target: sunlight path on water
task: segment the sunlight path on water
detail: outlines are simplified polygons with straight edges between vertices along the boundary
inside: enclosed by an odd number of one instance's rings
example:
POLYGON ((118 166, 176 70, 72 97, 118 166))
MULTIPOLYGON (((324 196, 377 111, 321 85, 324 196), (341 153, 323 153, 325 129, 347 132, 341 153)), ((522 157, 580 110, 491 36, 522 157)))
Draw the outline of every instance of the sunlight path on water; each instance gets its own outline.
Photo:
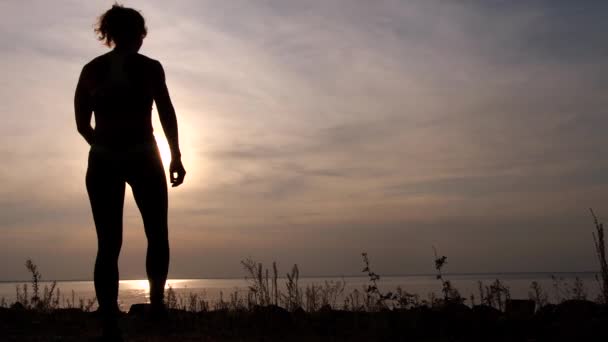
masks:
MULTIPOLYGON (((150 287, 147 279, 139 279, 135 280, 122 280, 119 282, 119 286, 121 294, 121 301, 129 303, 138 301, 149 302, 149 293, 150 287)), ((164 289, 171 287, 177 289, 187 289, 187 283, 194 281, 191 279, 168 279, 164 289)))

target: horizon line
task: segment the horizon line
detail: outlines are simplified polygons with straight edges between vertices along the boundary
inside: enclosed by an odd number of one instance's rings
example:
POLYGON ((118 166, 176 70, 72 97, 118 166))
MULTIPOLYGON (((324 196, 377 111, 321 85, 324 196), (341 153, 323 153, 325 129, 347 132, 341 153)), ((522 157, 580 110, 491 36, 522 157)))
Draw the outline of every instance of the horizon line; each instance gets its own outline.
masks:
MULTIPOLYGON (((442 273, 443 276, 460 276, 483 275, 515 275, 519 274, 523 275, 530 274, 552 274, 599 274, 599 272, 597 271, 586 270, 588 271, 530 271, 516 272, 512 271, 502 272, 458 272, 442 273)), ((313 278, 367 278, 368 276, 364 274, 353 274, 349 275, 309 275, 301 276, 300 279, 313 278)), ((238 277, 215 277, 193 278, 167 278, 167 284, 171 280, 234 280, 236 279, 249 280, 245 277, 238 277)), ((434 277, 438 273, 408 273, 406 274, 395 274, 379 275, 380 279, 390 277, 415 277, 430 276, 434 277)), ((64 282, 92 282, 94 279, 54 279, 50 280, 40 280, 39 283, 64 282)), ((27 280, 0 280, 0 283, 29 283, 33 280, 29 279, 27 280)), ((121 279, 118 281, 126 281, 145 280, 148 278, 133 278, 129 279, 121 279)), ((276 279, 286 279, 286 276, 280 276, 276 279)))

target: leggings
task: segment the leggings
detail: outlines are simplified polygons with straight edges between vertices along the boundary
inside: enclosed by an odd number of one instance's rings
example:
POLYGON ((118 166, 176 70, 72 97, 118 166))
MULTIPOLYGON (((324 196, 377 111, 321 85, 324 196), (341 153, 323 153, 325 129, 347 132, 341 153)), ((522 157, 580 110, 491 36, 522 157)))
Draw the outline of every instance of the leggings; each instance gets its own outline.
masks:
POLYGON ((118 311, 118 287, 119 281, 118 260, 122 243, 124 194, 126 182, 131 186, 134 198, 142 216, 148 244, 146 259, 146 269, 150 287, 150 300, 153 305, 162 304, 169 263, 168 225, 167 220, 168 201, 166 177, 158 149, 155 143, 149 143, 119 150, 109 149, 94 144, 89 152, 88 167, 86 177, 86 184, 95 224, 98 241, 98 249, 94 272, 94 284, 100 311, 110 313, 118 311))

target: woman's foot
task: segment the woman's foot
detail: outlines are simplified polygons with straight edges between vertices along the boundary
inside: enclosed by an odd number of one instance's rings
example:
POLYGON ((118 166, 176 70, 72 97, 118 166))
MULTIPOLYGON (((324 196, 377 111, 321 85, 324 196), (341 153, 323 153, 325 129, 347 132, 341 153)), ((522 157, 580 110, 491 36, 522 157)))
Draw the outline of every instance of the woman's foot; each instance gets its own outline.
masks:
POLYGON ((168 311, 165 305, 161 302, 162 303, 152 303, 150 306, 149 316, 150 320, 157 321, 166 321, 168 318, 168 311))

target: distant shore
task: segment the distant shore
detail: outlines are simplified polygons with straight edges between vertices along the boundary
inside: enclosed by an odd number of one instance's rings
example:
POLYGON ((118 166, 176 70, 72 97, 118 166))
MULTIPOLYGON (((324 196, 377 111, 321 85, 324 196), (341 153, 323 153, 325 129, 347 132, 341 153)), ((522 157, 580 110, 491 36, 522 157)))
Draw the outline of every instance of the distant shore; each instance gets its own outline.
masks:
MULTIPOLYGON (((593 276, 599 272, 595 271, 561 271, 557 272, 545 271, 528 271, 524 272, 474 272, 452 273, 445 273, 444 276, 486 276, 486 278, 492 278, 497 275, 502 275, 506 276, 515 275, 545 275, 549 276, 554 275, 588 275, 593 276)), ((348 275, 301 275, 299 279, 326 279, 353 278, 360 278, 365 277, 360 274, 352 274, 348 275)), ((244 278, 241 276, 236 276, 232 277, 208 277, 172 278, 167 281, 182 280, 239 280, 244 278)), ((436 273, 414 273, 410 274, 384 274, 383 278, 404 277, 435 277, 436 273)), ((50 283, 54 281, 58 282, 92 282, 94 279, 52 279, 43 281, 42 283, 50 283)), ((0 280, 0 283, 28 283, 32 279, 24 279, 22 280, 0 280)), ((137 278, 126 279, 120 281, 136 281, 143 279, 137 278)), ((283 281, 287 277, 278 277, 283 281)))

